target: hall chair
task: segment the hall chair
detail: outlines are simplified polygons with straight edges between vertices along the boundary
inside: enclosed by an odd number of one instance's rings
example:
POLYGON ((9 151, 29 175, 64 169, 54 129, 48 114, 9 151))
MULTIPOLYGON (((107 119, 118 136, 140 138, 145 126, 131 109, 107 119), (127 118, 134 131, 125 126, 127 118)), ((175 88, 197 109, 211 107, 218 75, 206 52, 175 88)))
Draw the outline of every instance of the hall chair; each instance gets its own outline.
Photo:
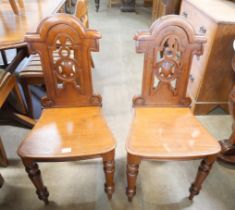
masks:
MULTIPOLYGON (((39 53, 45 78, 45 84, 47 92, 46 96, 41 100, 44 107, 42 114, 35 126, 27 137, 21 144, 18 149, 18 154, 21 158, 29 177, 36 188, 36 192, 39 198, 48 204, 48 199, 49 193, 43 183, 37 162, 51 162, 72 161, 96 158, 103 158, 105 177, 106 177, 105 190, 110 200, 114 189, 113 174, 114 176, 114 161, 115 141, 102 115, 101 106, 101 96, 93 94, 92 81, 92 73, 90 63, 90 51, 98 52, 99 48, 98 41, 101 37, 100 33, 94 30, 88 30, 83 25, 76 17, 66 14, 57 14, 43 20, 38 27, 36 33, 26 35, 25 40, 28 45, 29 50, 31 54, 39 53)), ((76 176, 74 180, 76 184, 76 176)))
POLYGON ((136 49, 137 53, 144 53, 144 63, 142 87, 142 91, 141 95, 133 98, 134 115, 132 124, 126 145, 127 155, 127 186, 126 193, 130 202, 136 193, 136 180, 139 166, 142 160, 157 160, 162 161, 203 159, 200 166, 195 180, 190 188, 190 192, 189 199, 192 200, 195 195, 199 194, 203 182, 207 176, 217 156, 221 149, 219 144, 215 138, 211 136, 208 132, 199 122, 192 113, 189 107, 191 102, 190 98, 186 97, 186 93, 192 57, 194 55, 200 56, 203 51, 203 46, 206 41, 205 37, 196 35, 193 28, 184 17, 173 15, 169 15, 161 18, 154 22, 149 31, 137 33, 134 38, 136 41, 136 49))
MULTIPOLYGON (((43 85, 44 83, 44 77, 43 73, 40 59, 38 54, 31 56, 28 63, 19 73, 18 78, 22 86, 26 100, 27 108, 28 106, 28 115, 33 118, 33 113, 32 94, 30 89, 30 85, 43 85)), ((87 0, 77 0, 76 6, 75 13, 74 15, 81 21, 83 25, 87 28, 89 27, 88 16, 88 7, 87 0)), ((94 67, 94 63, 90 54, 90 64, 93 68, 94 67)))

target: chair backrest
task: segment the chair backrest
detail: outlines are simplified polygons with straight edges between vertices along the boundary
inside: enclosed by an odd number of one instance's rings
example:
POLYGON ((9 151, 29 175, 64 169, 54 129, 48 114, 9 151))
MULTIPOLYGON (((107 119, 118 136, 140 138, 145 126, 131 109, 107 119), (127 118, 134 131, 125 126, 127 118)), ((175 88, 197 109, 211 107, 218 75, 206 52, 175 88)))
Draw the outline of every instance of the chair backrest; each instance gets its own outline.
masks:
POLYGON ((90 51, 98 51, 99 49, 98 41, 101 37, 100 33, 94 30, 88 30, 83 25, 76 17, 66 14, 57 14, 43 20, 38 27, 36 33, 26 34, 25 37, 25 41, 27 42, 30 53, 38 53, 40 56, 47 92, 47 96, 42 99, 42 103, 44 107, 58 107, 81 106, 101 106, 101 97, 98 95, 93 95, 92 80, 90 61, 90 51))
POLYGON ((168 15, 159 19, 153 23, 149 31, 139 32, 134 38, 136 41, 136 51, 139 53, 144 53, 144 65, 142 87, 142 92, 141 96, 133 98, 133 106, 189 106, 191 102, 190 98, 186 97, 186 93, 191 63, 193 54, 201 55, 203 50, 203 43, 207 42, 204 37, 195 35, 194 29, 187 21, 184 17, 173 15, 168 15))
POLYGON ((88 16, 88 5, 87 0, 77 0, 75 11, 74 15, 78 18, 79 18, 81 22, 82 22, 84 27, 88 28, 89 27, 88 16))

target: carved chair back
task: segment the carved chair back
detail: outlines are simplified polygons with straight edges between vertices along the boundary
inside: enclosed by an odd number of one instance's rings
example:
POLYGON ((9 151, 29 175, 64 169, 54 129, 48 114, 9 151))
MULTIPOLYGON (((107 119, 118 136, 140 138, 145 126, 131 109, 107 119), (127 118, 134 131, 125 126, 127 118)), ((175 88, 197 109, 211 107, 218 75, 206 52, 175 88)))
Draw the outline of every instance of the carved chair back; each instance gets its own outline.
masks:
POLYGON ((201 55, 203 51, 203 45, 206 41, 205 37, 196 35, 193 28, 184 17, 173 15, 169 15, 161 18, 154 22, 148 32, 139 32, 134 38, 136 41, 136 51, 139 53, 144 53, 144 65, 142 87, 142 92, 141 96, 133 98, 133 106, 189 106, 191 102, 190 98, 186 97, 186 93, 192 57, 192 54, 201 55))
POLYGON ((88 30, 83 25, 76 17, 66 14, 57 14, 43 20, 38 27, 36 33, 28 34, 25 35, 25 41, 27 42, 30 53, 34 54, 38 53, 40 56, 47 92, 47 96, 42 99, 42 105, 45 107, 58 107, 81 106, 101 106, 101 96, 93 94, 91 69, 90 62, 90 51, 98 51, 99 49, 98 41, 101 37, 100 33, 94 30, 88 30))

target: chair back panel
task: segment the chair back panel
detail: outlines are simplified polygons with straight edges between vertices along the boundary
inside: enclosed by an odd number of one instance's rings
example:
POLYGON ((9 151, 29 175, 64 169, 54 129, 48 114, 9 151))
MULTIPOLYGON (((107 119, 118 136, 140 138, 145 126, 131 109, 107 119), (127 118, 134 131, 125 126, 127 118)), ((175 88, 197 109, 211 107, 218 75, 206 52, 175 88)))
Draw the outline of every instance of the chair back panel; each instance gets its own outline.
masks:
POLYGON ((142 87, 142 92, 141 96, 133 98, 133 106, 189 106, 191 102, 190 98, 186 97, 186 93, 191 63, 193 54, 201 55, 203 51, 203 43, 207 42, 204 37, 196 35, 195 34, 194 30, 184 17, 173 15, 169 15, 159 19, 153 23, 149 31, 138 33, 134 38, 136 41, 136 51, 139 53, 144 53, 144 65, 142 87))
POLYGON ((33 34, 28 34, 25 36, 25 40, 28 44, 30 53, 38 53, 40 56, 47 92, 47 96, 41 100, 44 107, 50 107, 86 106, 92 106, 101 105, 101 97, 98 95, 93 95, 92 80, 90 61, 90 51, 98 51, 98 40, 102 36, 96 31, 86 29, 80 21, 75 17, 65 14, 57 14, 43 20, 37 29, 37 32, 33 34))

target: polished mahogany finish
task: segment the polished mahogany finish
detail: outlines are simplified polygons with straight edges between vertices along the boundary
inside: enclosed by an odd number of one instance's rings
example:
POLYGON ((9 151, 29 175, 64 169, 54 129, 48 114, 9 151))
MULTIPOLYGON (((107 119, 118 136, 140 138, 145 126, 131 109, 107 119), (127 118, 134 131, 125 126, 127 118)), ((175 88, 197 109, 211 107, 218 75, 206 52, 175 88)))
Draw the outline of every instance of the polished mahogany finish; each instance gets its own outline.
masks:
MULTIPOLYGON (((24 91, 28 109, 28 115, 33 118, 33 109, 31 93, 29 86, 29 85, 33 85, 44 84, 44 77, 43 73, 40 59, 38 54, 36 55, 31 56, 30 60, 26 67, 20 71, 19 75, 19 79, 24 91)), ((76 4, 75 11, 74 15, 81 21, 86 28, 90 27, 89 26, 88 17, 88 7, 87 0, 78 0, 76 4)), ((90 55, 90 58, 91 66, 94 67, 94 63, 92 58, 90 55)))
POLYGON ((98 41, 101 37, 100 33, 94 30, 87 30, 77 18, 70 15, 62 14, 57 14, 43 20, 39 26, 36 33, 26 35, 25 40, 28 44, 29 49, 31 53, 40 55, 47 92, 47 96, 42 99, 42 103, 45 108, 41 117, 31 132, 18 149, 18 153, 24 164, 29 177, 35 186, 37 190, 38 197, 48 204, 48 199, 49 193, 43 183, 37 162, 71 161, 101 157, 103 161, 106 180, 105 186, 105 190, 110 200, 114 189, 114 184, 113 180, 114 170, 114 156, 115 142, 102 115, 101 107, 101 96, 97 95, 93 93, 90 57, 90 51, 99 51, 98 41))
POLYGON ((134 38, 136 41, 136 51, 139 53, 144 53, 144 65, 142 87, 142 91, 141 95, 133 98, 133 105, 135 108, 134 117, 126 146, 127 153, 128 157, 127 162, 127 178, 128 184, 126 193, 128 197, 129 201, 131 201, 136 192, 136 181, 139 165, 142 159, 146 160, 150 159, 159 160, 180 160, 203 159, 196 178, 190 189, 190 194, 189 199, 193 199, 193 197, 199 193, 202 183, 208 174, 217 155, 221 149, 219 144, 197 120, 191 112, 189 108, 191 101, 186 95, 190 67, 193 54, 200 56, 203 51, 203 46, 206 41, 203 36, 196 35, 194 29, 185 18, 174 15, 170 15, 161 18, 153 23, 149 31, 139 32, 134 38))

